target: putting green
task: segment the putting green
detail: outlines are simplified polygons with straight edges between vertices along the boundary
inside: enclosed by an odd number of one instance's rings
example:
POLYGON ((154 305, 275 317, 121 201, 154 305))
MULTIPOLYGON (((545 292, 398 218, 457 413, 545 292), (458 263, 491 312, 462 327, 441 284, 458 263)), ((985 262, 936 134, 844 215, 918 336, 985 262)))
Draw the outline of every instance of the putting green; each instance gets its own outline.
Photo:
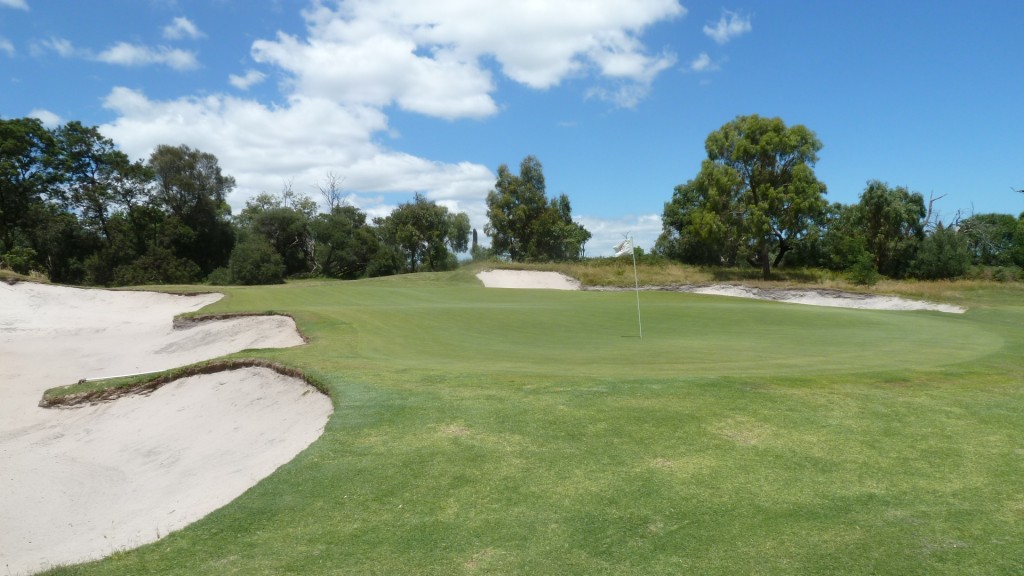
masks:
MULTIPOLYGON (((816 374, 939 367, 968 361, 1002 348, 1002 338, 958 315, 936 312, 903 312, 841 309, 669 292, 641 293, 641 309, 644 337, 640 340, 635 295, 630 292, 566 292, 542 290, 487 289, 471 284, 439 280, 400 285, 387 281, 299 284, 260 294, 282 296, 272 307, 295 314, 312 335, 311 354, 327 346, 336 355, 387 369, 456 370, 460 372, 521 373, 629 378, 642 369, 644 377, 816 374)), ((245 306, 244 298, 236 298, 236 305, 245 306)))

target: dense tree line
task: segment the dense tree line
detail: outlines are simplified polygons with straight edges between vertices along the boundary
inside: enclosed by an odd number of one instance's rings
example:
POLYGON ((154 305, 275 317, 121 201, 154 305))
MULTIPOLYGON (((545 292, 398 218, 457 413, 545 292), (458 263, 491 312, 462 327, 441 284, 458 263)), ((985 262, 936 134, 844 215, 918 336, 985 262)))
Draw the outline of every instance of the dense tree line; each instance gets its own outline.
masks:
MULTIPOLYGON (((370 219, 364 212, 343 202, 337 178, 329 174, 320 189, 327 211, 321 212, 317 202, 286 187, 278 194, 258 194, 234 217, 226 200, 236 181, 222 171, 214 155, 184 146, 159 145, 146 161, 132 161, 96 129, 74 121, 50 130, 34 118, 0 120, 0 266, 24 273, 41 272, 55 282, 98 285, 125 285, 198 282, 251 284, 280 282, 289 277, 326 277, 347 279, 456 268, 458 254, 468 251, 475 257, 537 262, 583 259, 590 232, 572 218, 569 197, 548 198, 542 164, 532 155, 521 160, 518 175, 502 164, 486 200, 491 248, 480 248, 466 213, 454 213, 419 194, 384 217, 370 219)), ((813 172, 822 144, 806 126, 787 126, 780 118, 740 116, 709 135, 705 143, 707 156, 694 178, 676 187, 663 212, 663 231, 655 246, 655 253, 684 263, 715 266, 751 265, 768 278, 774 269, 786 266, 817 267, 850 272, 855 281, 874 282, 878 277, 936 279, 963 276, 974 267, 987 267, 998 278, 1021 278, 1024 265, 1024 215, 981 214, 942 223, 920 193, 876 180, 868 182, 856 205, 828 204, 825 186, 813 172)))
POLYGON ((320 214, 316 201, 287 189, 276 195, 264 193, 250 200, 235 218, 226 199, 236 183, 232 177, 223 173, 214 155, 184 146, 159 145, 145 162, 133 162, 96 128, 73 122, 48 130, 36 119, 0 119, 0 264, 21 273, 41 272, 55 282, 96 285, 125 285, 198 282, 254 284, 280 282, 286 277, 309 276, 352 278, 455 268, 457 253, 468 250, 470 227, 467 214, 455 214, 420 195, 396 208, 389 216, 368 221, 366 213, 344 204, 334 177, 322 188, 329 211, 320 214))
POLYGON ((936 279, 964 276, 972 266, 1005 267, 996 273, 1016 276, 1024 265, 1024 215, 981 214, 942 223, 920 193, 875 180, 868 182, 856 205, 828 204, 825 199, 826 188, 812 172, 822 143, 804 126, 787 127, 781 119, 755 116, 738 117, 709 135, 705 144, 707 156, 695 178, 676 187, 671 200, 664 205, 662 233, 655 246, 655 252, 684 263, 731 267, 745 262, 760 269, 766 279, 774 268, 787 265, 850 271, 858 281, 871 282, 878 277, 936 279))

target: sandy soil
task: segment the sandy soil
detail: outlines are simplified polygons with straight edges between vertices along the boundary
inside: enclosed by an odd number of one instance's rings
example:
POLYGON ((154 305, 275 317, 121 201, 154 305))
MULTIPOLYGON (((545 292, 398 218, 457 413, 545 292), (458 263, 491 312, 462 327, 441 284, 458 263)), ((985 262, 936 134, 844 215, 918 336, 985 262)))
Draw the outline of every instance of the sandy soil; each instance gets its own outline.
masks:
POLYGON ((79 380, 168 369, 245 349, 296 346, 303 342, 288 317, 247 317, 201 323, 174 330, 173 316, 198 309, 219 299, 220 295, 180 296, 153 293, 86 290, 27 283, 0 286, 0 572, 25 575, 57 564, 76 563, 156 540, 226 504, 286 462, 320 436, 332 408, 330 400, 304 383, 267 369, 251 368, 188 378, 164 386, 148 396, 129 396, 109 403, 72 409, 44 409, 36 407, 44 390, 79 380))
MULTIPOLYGON (((930 310, 951 313, 962 313, 967 310, 958 306, 906 299, 892 296, 877 296, 831 290, 787 289, 772 290, 730 285, 701 285, 664 287, 641 286, 640 290, 667 290, 702 294, 756 299, 808 305, 862 309, 887 310, 930 310)), ((581 290, 580 282, 560 273, 514 270, 490 270, 476 274, 486 287, 511 288, 581 290)), ((590 287, 586 290, 633 290, 628 289, 604 287, 590 287)))
POLYGON ((477 278, 481 280, 485 287, 491 288, 544 289, 567 290, 577 290, 581 288, 580 282, 566 275, 556 272, 513 270, 489 270, 477 273, 477 278))

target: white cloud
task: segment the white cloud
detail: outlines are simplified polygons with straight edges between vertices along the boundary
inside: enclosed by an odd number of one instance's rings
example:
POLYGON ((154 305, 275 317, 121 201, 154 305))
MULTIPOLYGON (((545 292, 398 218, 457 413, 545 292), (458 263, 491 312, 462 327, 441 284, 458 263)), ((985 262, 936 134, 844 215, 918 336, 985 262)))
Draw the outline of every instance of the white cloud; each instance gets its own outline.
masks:
POLYGON ((749 15, 743 16, 735 12, 724 10, 722 15, 718 22, 713 27, 709 25, 703 26, 703 32, 719 44, 724 44, 736 37, 751 31, 752 30, 751 19, 749 15))
POLYGON ((59 126, 64 123, 63 119, 58 115, 48 110, 42 109, 34 109, 26 116, 38 119, 48 128, 53 128, 59 126))
POLYGON ((613 246, 622 241, 624 234, 631 234, 634 239, 634 245, 643 248, 645 252, 650 252, 662 230, 662 220, 660 215, 653 214, 627 216, 617 219, 607 219, 584 216, 576 218, 593 236, 586 246, 587 256, 610 256, 614 255, 613 246))
POLYGON ((291 74, 295 91, 376 106, 397 105, 407 110, 444 118, 485 117, 499 110, 491 95, 496 86, 484 62, 493 59, 508 78, 537 90, 556 86, 567 77, 596 74, 597 78, 649 86, 657 74, 674 64, 674 54, 647 55, 638 37, 644 28, 658 21, 686 14, 676 0, 607 0, 582 4, 573 1, 520 3, 455 0, 443 3, 426 3, 419 0, 349 0, 332 9, 319 2, 305 13, 309 36, 306 40, 280 33, 275 39, 255 41, 252 52, 255 61, 279 66, 291 74))
POLYGON ((691 62, 689 67, 692 72, 707 72, 717 70, 719 69, 719 65, 712 61, 710 57, 707 53, 702 53, 691 62))
POLYGON ((175 17, 172 22, 163 28, 163 36, 165 39, 174 40, 185 38, 192 39, 198 39, 206 36, 203 32, 199 30, 197 26, 186 17, 175 17))
POLYGON ((245 76, 240 76, 233 74, 229 74, 229 83, 233 86, 241 90, 247 90, 254 85, 262 82, 267 77, 264 73, 251 69, 246 72, 245 76))
POLYGON ((15 53, 15 48, 12 42, 7 39, 3 37, 0 37, 0 52, 4 53, 10 57, 14 57, 15 53))
MULTIPOLYGON (((270 107, 251 100, 219 95, 154 102, 138 91, 117 87, 105 98, 104 105, 119 116, 114 122, 100 127, 103 134, 118 142, 120 148, 134 158, 146 158, 158 144, 181 143, 216 154, 224 171, 237 179, 238 188, 229 200, 237 211, 249 197, 263 191, 278 192, 282 178, 292 179, 297 192, 305 190, 317 200, 314 187, 328 172, 344 176, 346 190, 377 194, 422 192, 432 200, 449 203, 470 214, 475 226, 482 227, 486 219, 481 201, 493 185, 494 177, 487 167, 467 162, 452 164, 435 162, 381 147, 372 140, 374 135, 387 130, 387 118, 378 108, 361 105, 344 105, 317 97, 291 96, 286 106, 270 107)), ((370 214, 374 214, 375 205, 359 205, 370 214)))
POLYGON ((253 46, 253 57, 258 62, 280 66, 293 75, 294 90, 299 93, 366 105, 382 107, 395 103, 408 110, 444 118, 481 117, 495 113, 498 109, 489 94, 494 88, 490 74, 472 64, 460 61, 440 49, 430 56, 417 55, 415 42, 397 33, 386 32, 354 42, 325 41, 316 37, 308 43, 286 35, 279 35, 276 41, 257 41, 253 46))
MULTIPOLYGON (((676 0, 571 0, 518 3, 453 0, 442 3, 417 0, 350 0, 331 3, 316 0, 304 14, 307 28, 303 35, 284 34, 252 43, 251 56, 258 63, 284 74, 281 103, 276 105, 220 94, 157 101, 129 88, 114 88, 104 103, 118 118, 100 129, 134 158, 146 158, 157 144, 186 144, 217 155, 225 172, 235 177, 239 187, 229 200, 237 211, 254 193, 279 191, 282 179, 292 180, 294 189, 317 198, 316 186, 329 172, 344 177, 349 200, 371 215, 383 215, 417 191, 451 209, 468 212, 473 226, 481 230, 487 220, 484 199, 494 183, 494 174, 486 166, 471 162, 442 163, 385 147, 378 138, 393 132, 385 111, 390 107, 446 119, 486 117, 500 112, 494 98, 499 74, 533 89, 549 89, 570 78, 596 85, 589 95, 607 99, 623 106, 636 106, 646 95, 656 77, 675 63, 675 54, 650 54, 640 40, 643 30, 654 23, 686 14, 676 0)), ((165 57, 160 51, 124 43, 119 63, 155 63, 165 57)), ((242 76, 229 75, 230 84, 242 91, 265 78, 264 73, 251 70, 242 76)))
POLYGON ((0 6, 1 6, 28 11, 29 7, 25 0, 0 0, 0 6))
POLYGON ((105 63, 126 66, 143 66, 156 64, 165 65, 175 70, 182 71, 198 68, 198 63, 193 52, 161 46, 156 48, 142 45, 119 42, 95 56, 97 60, 105 63))

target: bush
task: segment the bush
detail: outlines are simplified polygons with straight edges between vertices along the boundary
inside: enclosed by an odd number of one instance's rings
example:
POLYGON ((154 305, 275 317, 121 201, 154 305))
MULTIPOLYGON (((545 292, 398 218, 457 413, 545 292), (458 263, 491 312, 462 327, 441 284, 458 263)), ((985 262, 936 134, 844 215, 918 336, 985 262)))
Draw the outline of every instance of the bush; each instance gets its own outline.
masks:
POLYGON ((32 248, 26 247, 15 247, 9 251, 0 258, 0 262, 5 266, 16 273, 23 275, 29 275, 37 254, 32 248))
POLYGON ((876 284, 879 280, 881 276, 876 268, 873 256, 869 253, 865 251, 860 254, 848 270, 850 280, 856 284, 871 286, 876 284))
POLYGON ((192 283, 199 279, 201 272, 199 266, 189 259, 177 257, 171 250, 152 246, 146 254, 129 264, 116 267, 113 274, 115 285, 174 284, 187 284, 192 283))
POLYGON ((231 278, 233 283, 245 285, 270 284, 276 284, 283 283, 284 279, 285 267, 282 258, 270 243, 261 237, 255 236, 236 245, 231 254, 229 264, 231 278))
POLYGON ((397 251, 392 248, 382 245, 378 251, 373 255, 367 265, 366 274, 370 277, 376 277, 392 275, 400 273, 404 265, 403 258, 397 251))
POLYGON ((944 227, 940 224, 932 234, 927 237, 921 244, 916 257, 911 266, 911 275, 921 280, 951 279, 965 275, 970 267, 971 257, 968 247, 966 238, 951 227, 944 227))
POLYGON ((993 279, 1000 282, 1013 282, 1024 278, 1024 274, 1021 268, 1014 266, 1001 266, 994 269, 992 276, 993 279))
POLYGON ((207 276, 206 283, 208 284, 217 286, 230 285, 232 279, 230 270, 226 267, 220 267, 215 269, 207 276))

